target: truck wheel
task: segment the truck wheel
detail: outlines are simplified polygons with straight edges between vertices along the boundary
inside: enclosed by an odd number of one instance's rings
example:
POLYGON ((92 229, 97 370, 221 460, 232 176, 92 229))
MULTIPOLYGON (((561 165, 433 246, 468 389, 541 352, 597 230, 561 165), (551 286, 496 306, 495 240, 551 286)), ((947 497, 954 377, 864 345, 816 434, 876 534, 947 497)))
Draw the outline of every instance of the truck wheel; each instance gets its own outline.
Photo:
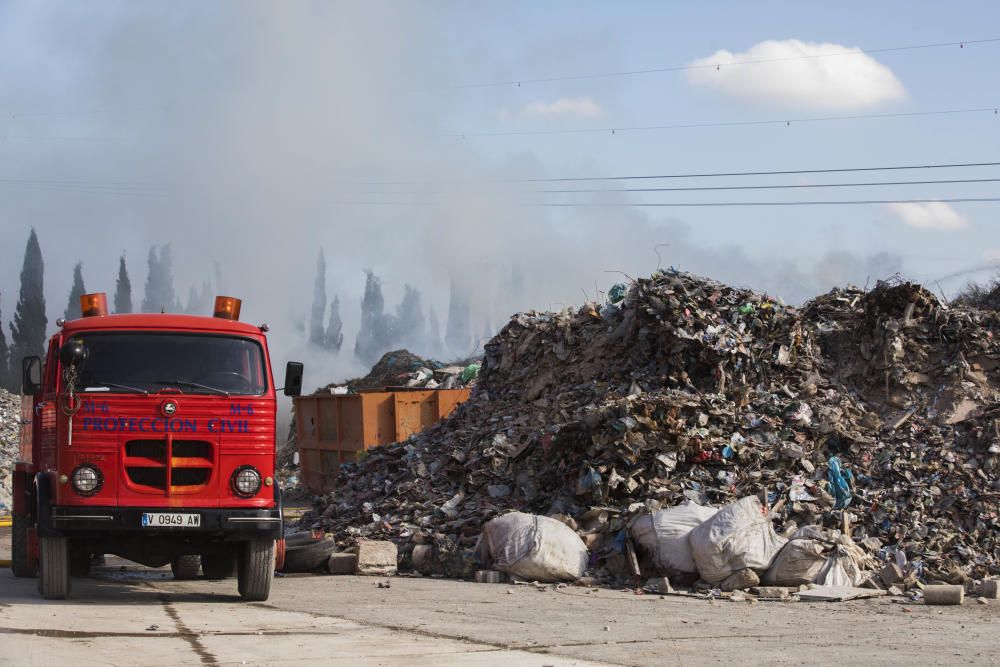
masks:
POLYGON ((196 579, 199 574, 201 566, 201 560, 199 555, 185 555, 175 558, 171 562, 171 570, 175 580, 187 580, 196 579))
POLYGON ((33 566, 30 559, 28 542, 29 538, 29 517, 15 514, 12 518, 12 552, 11 567, 15 577, 32 577, 36 575, 38 569, 33 566))
POLYGON ((40 551, 39 576, 39 591, 44 599, 63 599, 67 597, 70 591, 70 563, 69 544, 67 538, 60 536, 55 537, 39 537, 40 551))
POLYGON ((239 563, 238 574, 238 590, 244 601, 263 601, 268 599, 274 571, 275 557, 274 540, 256 539, 246 543, 239 563))
POLYGON ((236 557, 232 554, 206 554, 201 557, 201 562, 202 570, 206 578, 211 579, 224 579, 232 577, 236 574, 236 557))

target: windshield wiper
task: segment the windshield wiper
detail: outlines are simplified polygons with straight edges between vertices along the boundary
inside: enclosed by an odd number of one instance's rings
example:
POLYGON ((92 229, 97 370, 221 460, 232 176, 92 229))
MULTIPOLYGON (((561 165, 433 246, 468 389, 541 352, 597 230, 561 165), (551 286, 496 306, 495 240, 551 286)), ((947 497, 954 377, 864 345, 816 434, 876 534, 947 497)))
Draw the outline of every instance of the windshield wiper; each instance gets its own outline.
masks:
POLYGON ((189 381, 173 380, 153 380, 154 383, 165 385, 174 385, 194 388, 198 388, 214 392, 220 395, 229 397, 231 393, 219 388, 189 381))
POLYGON ((83 392, 90 389, 101 388, 116 388, 146 395, 148 395, 148 391, 140 388, 113 382, 109 382, 101 380, 94 380, 92 384, 88 384, 88 386, 83 388, 83 392))

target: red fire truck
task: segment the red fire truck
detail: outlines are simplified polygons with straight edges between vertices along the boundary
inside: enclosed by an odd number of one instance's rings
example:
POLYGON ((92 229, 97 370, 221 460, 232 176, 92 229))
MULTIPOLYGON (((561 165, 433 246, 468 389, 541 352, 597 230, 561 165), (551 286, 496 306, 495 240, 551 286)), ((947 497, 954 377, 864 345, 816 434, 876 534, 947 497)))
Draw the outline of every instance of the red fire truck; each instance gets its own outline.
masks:
MULTIPOLYGON (((150 567, 171 565, 175 578, 225 577, 235 573, 241 598, 254 602, 268 598, 275 565, 276 542, 283 538, 282 496, 274 478, 276 394, 265 337, 267 325, 255 326, 239 322, 240 300, 229 297, 216 298, 214 317, 167 314, 107 314, 105 294, 92 294, 81 297, 83 318, 59 323, 61 329, 50 339, 45 360, 33 356, 23 360, 22 454, 15 466, 12 561, 15 576, 38 576, 40 595, 53 600, 67 597, 72 574, 86 574, 93 559, 111 553, 150 567)), ((283 392, 294 397, 301 393, 303 364, 288 362, 283 392)))

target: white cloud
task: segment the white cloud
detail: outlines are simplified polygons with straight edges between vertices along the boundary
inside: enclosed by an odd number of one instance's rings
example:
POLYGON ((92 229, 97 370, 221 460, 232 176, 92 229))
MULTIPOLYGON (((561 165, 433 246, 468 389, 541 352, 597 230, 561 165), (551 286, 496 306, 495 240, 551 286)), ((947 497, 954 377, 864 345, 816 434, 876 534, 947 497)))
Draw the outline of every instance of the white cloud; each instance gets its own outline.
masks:
POLYGON ((995 263, 1000 265, 1000 248, 985 251, 983 254, 985 260, 990 263, 995 263))
POLYGON ((688 70, 689 83, 714 89, 737 98, 795 108, 838 110, 860 109, 907 98, 902 84, 888 67, 876 61, 858 48, 829 43, 815 43, 792 39, 780 41, 771 40, 758 43, 742 54, 722 50, 690 64, 704 68, 688 70), (853 54, 828 57, 816 56, 849 51, 853 54), (743 61, 770 61, 756 64, 732 65, 743 61))
POLYGON ((955 230, 966 229, 969 225, 969 221, 945 202, 929 202, 927 203, 896 203, 888 204, 887 208, 906 225, 920 229, 955 230))
MULTIPOLYGON (((586 119, 597 119, 606 117, 606 111, 590 97, 581 97, 573 98, 563 97, 552 102, 536 101, 524 105, 516 115, 521 118, 530 117, 552 118, 567 117, 586 119)), ((509 109, 503 108, 498 111, 498 117, 502 120, 509 120, 513 115, 509 109)))

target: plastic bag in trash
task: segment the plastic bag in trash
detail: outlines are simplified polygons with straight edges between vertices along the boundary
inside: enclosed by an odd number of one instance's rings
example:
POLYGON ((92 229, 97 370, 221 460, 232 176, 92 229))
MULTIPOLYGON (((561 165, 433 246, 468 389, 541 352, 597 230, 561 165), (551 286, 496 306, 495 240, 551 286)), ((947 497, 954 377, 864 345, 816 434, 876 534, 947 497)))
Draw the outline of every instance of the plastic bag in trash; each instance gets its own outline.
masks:
POLYGON ((717 513, 717 508, 700 506, 692 501, 678 506, 640 515, 634 518, 629 526, 632 538, 650 558, 654 566, 668 575, 698 573, 688 540, 690 531, 717 513))
POLYGON ((853 480, 853 475, 851 471, 842 469, 841 463, 839 458, 835 456, 831 456, 828 461, 829 470, 828 476, 829 481, 835 493, 836 502, 833 509, 842 509, 847 507, 852 502, 852 495, 850 489, 850 484, 853 480))
POLYGON ((480 372, 481 366, 480 362, 475 362, 465 367, 461 373, 461 380, 463 383, 467 383, 476 378, 480 372))
POLYGON ((688 537, 695 563, 702 579, 710 583, 721 582, 738 570, 749 569, 764 572, 787 541, 775 532, 757 496, 749 496, 727 506, 692 530, 688 537))
POLYGON ((491 520, 484 525, 476 549, 481 565, 527 580, 546 582, 577 580, 584 575, 588 559, 588 549, 575 531, 560 521, 547 517, 518 512, 512 512, 491 520))

